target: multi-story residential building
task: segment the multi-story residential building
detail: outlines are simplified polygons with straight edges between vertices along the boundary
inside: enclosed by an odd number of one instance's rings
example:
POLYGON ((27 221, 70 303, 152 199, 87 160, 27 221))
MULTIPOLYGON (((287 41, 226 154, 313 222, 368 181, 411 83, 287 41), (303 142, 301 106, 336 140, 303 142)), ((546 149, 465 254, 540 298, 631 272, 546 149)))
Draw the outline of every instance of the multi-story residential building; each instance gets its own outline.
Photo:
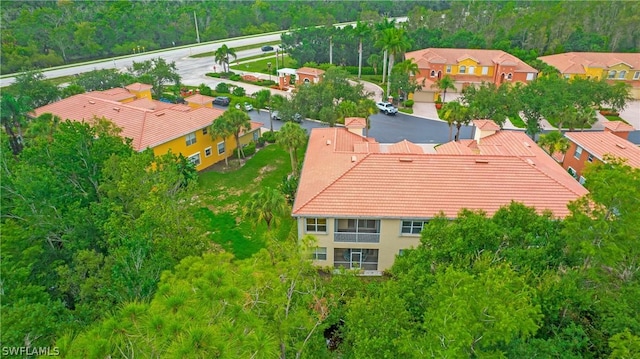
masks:
MULTIPOLYGON (((121 128, 123 137, 132 139, 132 147, 139 152, 151 147, 155 155, 162 155, 170 150, 174 153, 180 153, 193 162, 198 170, 204 169, 222 160, 235 150, 235 141, 232 135, 225 141, 221 138, 212 138, 209 128, 215 119, 222 115, 224 111, 212 107, 213 97, 196 94, 185 99, 186 104, 172 104, 151 99, 150 85, 136 83, 123 88, 115 88, 103 91, 95 91, 70 97, 34 110, 33 115, 39 116, 45 113, 50 113, 59 117, 63 120, 82 121, 90 121, 96 118, 105 118, 121 128)), ((246 144, 253 140, 257 140, 262 123, 252 122, 251 129, 242 135, 241 144, 246 144)))
POLYGON ((464 86, 485 82, 489 82, 499 85, 505 82, 530 82, 536 78, 538 71, 514 56, 500 50, 464 49, 442 48, 428 48, 411 52, 405 54, 406 61, 411 59, 418 65, 419 73, 415 75, 418 82, 424 84, 422 90, 415 93, 413 98, 417 101, 432 101, 434 91, 431 87, 437 80, 446 75, 455 80, 457 89, 461 90, 464 86))
POLYGON ((397 255, 405 249, 418 246, 422 228, 433 218, 441 214, 449 218, 455 218, 461 209, 482 210, 491 215, 512 201, 521 202, 540 211, 551 210, 557 218, 569 215, 567 204, 588 192, 522 132, 501 131, 493 121, 477 121, 476 135, 474 139, 448 143, 437 147, 403 141, 393 144, 380 144, 375 139, 362 136, 363 121, 348 120, 346 128, 314 128, 311 133, 292 214, 296 218, 299 238, 313 234, 317 239, 317 247, 312 254, 315 265, 364 270, 363 274, 376 275, 391 267, 397 255))
POLYGON ((324 70, 308 67, 303 67, 298 69, 284 68, 278 70, 278 87, 282 90, 286 90, 292 87, 307 84, 313 83, 314 84, 320 82, 325 71, 324 70), (295 76, 295 81, 291 81, 291 75, 295 76))
POLYGON ((635 130, 631 126, 619 121, 610 121, 605 124, 605 130, 596 132, 567 132, 563 135, 570 141, 570 146, 563 159, 562 166, 582 184, 586 181, 583 172, 585 166, 590 163, 606 162, 606 155, 614 156, 626 160, 628 165, 633 167, 640 168, 640 148, 635 145, 626 139, 630 131, 635 130))
POLYGON ((554 67, 567 78, 580 77, 584 78, 607 79, 609 83, 622 82, 627 83, 631 85, 631 96, 635 99, 640 99, 640 53, 609 53, 587 52, 571 52, 539 57, 540 60, 554 67))

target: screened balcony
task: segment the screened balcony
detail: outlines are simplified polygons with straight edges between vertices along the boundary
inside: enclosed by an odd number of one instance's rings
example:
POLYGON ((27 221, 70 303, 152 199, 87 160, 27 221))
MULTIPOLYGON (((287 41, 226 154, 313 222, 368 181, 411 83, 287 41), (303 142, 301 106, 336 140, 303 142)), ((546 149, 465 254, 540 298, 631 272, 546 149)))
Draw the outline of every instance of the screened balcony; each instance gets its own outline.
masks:
POLYGON ((334 242, 361 243, 379 243, 380 239, 380 220, 364 219, 336 219, 335 223, 334 242))

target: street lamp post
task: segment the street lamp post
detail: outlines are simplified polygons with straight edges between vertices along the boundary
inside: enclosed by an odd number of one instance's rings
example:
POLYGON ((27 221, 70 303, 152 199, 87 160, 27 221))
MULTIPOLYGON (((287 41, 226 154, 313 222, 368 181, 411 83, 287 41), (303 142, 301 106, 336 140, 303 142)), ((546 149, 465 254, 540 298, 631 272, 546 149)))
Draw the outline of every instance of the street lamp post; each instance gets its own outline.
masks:
POLYGON ((271 81, 271 66, 272 66, 271 62, 268 62, 267 65, 269 76, 269 81, 271 81))

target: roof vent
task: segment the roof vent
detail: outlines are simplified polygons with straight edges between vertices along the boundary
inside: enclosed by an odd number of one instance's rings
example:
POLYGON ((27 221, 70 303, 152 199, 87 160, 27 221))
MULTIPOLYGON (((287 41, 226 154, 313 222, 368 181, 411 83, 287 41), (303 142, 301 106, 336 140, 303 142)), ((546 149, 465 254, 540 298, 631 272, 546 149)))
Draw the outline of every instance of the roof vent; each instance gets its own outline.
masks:
POLYGON ((356 162, 357 158, 354 154, 352 157, 351 155, 351 162, 356 162))
POLYGON ((527 158, 526 161, 527 163, 533 166, 535 166, 535 163, 529 158, 527 158))
POLYGON ((524 146, 529 148, 532 146, 527 142, 523 142, 524 146))
POLYGON ((91 100, 87 101, 91 104, 95 104, 95 101, 91 100))
POLYGON ((326 142, 326 145, 331 145, 331 141, 329 138, 326 142))
POLYGON ((413 162, 413 159, 411 158, 399 158, 399 161, 402 162, 413 162))
POLYGON ((118 107, 113 107, 113 111, 114 110, 118 112, 120 111, 120 108, 118 107))
POLYGON ((622 144, 618 143, 616 143, 616 146, 622 149, 626 149, 626 146, 622 144))
POLYGON ((155 114, 157 117, 162 116, 166 113, 163 112, 160 112, 155 114))
POLYGON ((484 163, 488 164, 489 162, 489 160, 487 159, 477 159, 476 158, 475 163, 484 163))

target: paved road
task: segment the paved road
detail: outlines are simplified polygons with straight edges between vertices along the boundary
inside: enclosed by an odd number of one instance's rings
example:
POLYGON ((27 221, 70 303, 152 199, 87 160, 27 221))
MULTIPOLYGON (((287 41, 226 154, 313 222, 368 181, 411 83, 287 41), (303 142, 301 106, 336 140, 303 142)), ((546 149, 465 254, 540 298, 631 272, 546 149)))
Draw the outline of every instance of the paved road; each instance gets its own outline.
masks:
MULTIPOLYGON (((444 143, 449 141, 449 129, 447 124, 441 121, 431 120, 414 116, 402 114, 398 114, 395 116, 388 116, 381 114, 377 114, 370 117, 371 123, 371 128, 369 131, 369 136, 374 138, 381 143, 395 143, 406 139, 415 143, 444 143)), ((263 122, 265 129, 270 127, 268 112, 264 111, 250 111, 249 114, 253 121, 263 122)), ((328 125, 314 121, 304 120, 301 126, 310 132, 312 128, 328 127, 328 125)), ((472 134, 472 128, 466 126, 461 129, 461 138, 471 138, 472 134)), ((278 121, 273 121, 274 130, 279 130, 282 126, 284 122, 278 121)), ((452 134, 455 135, 455 127, 452 134)))

